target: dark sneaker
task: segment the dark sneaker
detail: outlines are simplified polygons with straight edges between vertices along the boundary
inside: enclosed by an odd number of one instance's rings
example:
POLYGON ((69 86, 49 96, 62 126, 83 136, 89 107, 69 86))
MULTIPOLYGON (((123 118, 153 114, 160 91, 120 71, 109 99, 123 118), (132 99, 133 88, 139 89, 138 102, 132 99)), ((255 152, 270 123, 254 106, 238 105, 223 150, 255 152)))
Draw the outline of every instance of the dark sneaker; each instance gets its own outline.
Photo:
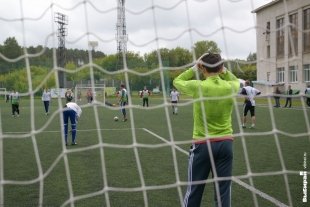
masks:
POLYGON ((75 142, 73 142, 72 145, 77 145, 77 143, 75 142))

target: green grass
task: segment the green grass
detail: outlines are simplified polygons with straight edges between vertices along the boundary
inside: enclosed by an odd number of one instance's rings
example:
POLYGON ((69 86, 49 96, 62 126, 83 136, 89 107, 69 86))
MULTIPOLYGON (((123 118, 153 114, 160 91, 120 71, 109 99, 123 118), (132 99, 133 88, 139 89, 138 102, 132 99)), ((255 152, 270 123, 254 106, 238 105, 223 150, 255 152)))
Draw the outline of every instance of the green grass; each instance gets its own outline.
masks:
MULTIPOLYGON (((149 206, 180 206, 178 189, 175 185, 177 180, 175 172, 176 167, 173 160, 173 152, 171 146, 160 146, 166 142, 159 138, 168 140, 172 138, 177 141, 190 141, 192 132, 192 105, 179 106, 179 115, 173 116, 169 107, 167 108, 170 116, 166 116, 165 106, 148 110, 134 108, 131 113, 127 110, 134 122, 113 122, 114 115, 121 117, 120 111, 116 108, 112 110, 101 106, 85 105, 82 116, 78 125, 77 146, 68 146, 65 152, 62 139, 60 119, 57 100, 53 100, 51 108, 52 112, 49 116, 45 116, 43 106, 40 100, 35 100, 34 112, 30 111, 29 100, 21 99, 21 115, 18 119, 11 117, 10 103, 1 103, 1 126, 2 134, 13 136, 0 139, 3 150, 0 154, 3 160, 3 177, 2 184, 4 201, 4 206, 39 206, 40 188, 43 192, 43 206, 69 206, 70 192, 71 188, 75 206, 106 206, 107 194, 111 206, 144 206, 143 190, 141 191, 141 174, 142 172, 144 185, 151 188, 146 191, 149 206), (44 176, 43 180, 38 179, 40 166, 44 176), (98 116, 99 126, 96 126, 96 112, 98 116), (141 165, 141 173, 138 169, 137 159, 141 165), (136 142, 142 146, 136 147, 131 146, 136 142), (106 186, 110 187, 109 192, 103 191, 106 186), (38 149, 39 159, 36 160, 36 149, 38 149), (171 120, 171 132, 167 126, 171 120), (38 130, 36 134, 31 134, 31 130, 38 130), (34 113, 34 123, 30 118, 34 113), (85 195, 84 199, 77 197, 85 195), (121 147, 115 149, 116 144, 121 147), (164 187, 159 190, 155 187, 164 187)), ((236 136, 234 143, 234 160, 233 175, 240 179, 244 184, 249 184, 248 170, 259 175, 252 177, 256 189, 288 205, 288 198, 283 174, 265 175, 271 172, 282 172, 283 168, 296 172, 286 174, 288 180, 293 206, 307 206, 302 203, 302 178, 298 173, 303 167, 304 152, 310 153, 309 135, 293 137, 287 135, 298 135, 302 133, 308 133, 305 118, 309 119, 309 109, 304 113, 299 102, 297 109, 269 108, 265 106, 269 102, 265 100, 260 100, 264 105, 256 107, 257 127, 253 129, 240 129, 237 116, 241 114, 241 104, 233 114, 233 125, 236 136), (246 166, 245 148, 251 166, 246 166), (271 133, 273 128, 280 130, 279 134, 271 133), (282 165, 279 153, 284 157, 282 165), (273 126, 271 114, 275 121, 273 126)), ((233 181, 232 190, 232 206, 254 206, 252 192, 233 181)), ((187 182, 187 166, 189 143, 177 145, 183 150, 175 149, 178 176, 182 182, 187 182)), ((213 183, 207 183, 202 206, 213 206, 213 183)), ((259 206, 276 206, 267 200, 257 196, 259 206)), ((164 103, 162 99, 151 97, 150 102, 151 106, 157 106, 164 103)), ((140 104, 141 99, 134 98, 133 103, 140 104)), ((181 190, 183 195, 187 186, 182 185, 181 190)))

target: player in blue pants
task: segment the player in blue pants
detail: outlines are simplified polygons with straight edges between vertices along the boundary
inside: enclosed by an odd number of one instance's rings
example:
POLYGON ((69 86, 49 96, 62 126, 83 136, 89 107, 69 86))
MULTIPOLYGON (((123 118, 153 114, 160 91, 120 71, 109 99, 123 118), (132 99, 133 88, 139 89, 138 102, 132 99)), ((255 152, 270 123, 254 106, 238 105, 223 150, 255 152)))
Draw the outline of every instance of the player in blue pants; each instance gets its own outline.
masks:
POLYGON ((67 139, 68 135, 68 126, 69 120, 70 118, 72 133, 72 145, 76 145, 76 132, 77 124, 78 120, 81 115, 82 111, 81 109, 76 103, 72 102, 68 102, 65 106, 65 108, 63 112, 64 126, 65 144, 68 145, 67 139))
MULTIPOLYGON (((190 150, 188 173, 188 180, 189 182, 206 180, 208 177, 210 172, 212 173, 212 177, 214 177, 211 162, 210 154, 208 148, 206 140, 204 143, 199 143, 193 144, 190 150)), ((217 173, 217 177, 230 177, 232 174, 232 165, 233 161, 232 140, 227 140, 223 141, 208 141, 211 146, 215 167, 217 173)), ((205 186, 205 184, 190 184, 187 189, 184 200, 184 206, 200 206, 205 186)), ((220 197, 221 197, 221 206, 226 207, 230 206, 231 196, 231 180, 218 181, 220 197)), ((218 207, 219 203, 215 192, 214 201, 215 199, 215 206, 218 207)))

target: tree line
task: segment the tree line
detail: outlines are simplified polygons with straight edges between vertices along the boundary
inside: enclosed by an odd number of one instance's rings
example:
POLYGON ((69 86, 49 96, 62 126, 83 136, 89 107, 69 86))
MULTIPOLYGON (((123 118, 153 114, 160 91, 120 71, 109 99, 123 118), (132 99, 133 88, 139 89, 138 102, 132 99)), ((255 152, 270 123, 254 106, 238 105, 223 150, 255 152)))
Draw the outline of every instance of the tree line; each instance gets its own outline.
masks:
MULTIPOLYGON (((187 49, 179 47, 171 49, 163 48, 149 52, 141 56, 139 53, 130 51, 125 54, 126 64, 129 71, 141 74, 128 73, 130 85, 132 90, 139 90, 145 85, 150 88, 162 85, 162 79, 167 87, 171 86, 172 80, 181 72, 180 67, 184 68, 192 63, 205 52, 222 53, 214 41, 199 41, 194 44, 193 49, 194 53, 187 49), (158 70, 153 71, 162 67, 164 70, 158 70)), ((17 58, 25 54, 25 50, 30 55, 29 60, 31 75, 31 82, 33 90, 40 86, 51 88, 56 86, 56 70, 52 70, 54 66, 55 52, 53 48, 44 47, 40 45, 35 47, 33 46, 26 48, 20 46, 14 37, 11 37, 6 39, 0 47, 0 52, 2 56, 0 56, 0 86, 10 90, 15 89, 21 92, 28 92, 30 84, 27 79, 27 73, 25 69, 25 59, 21 58, 16 61, 17 58), (44 84, 41 80, 45 80, 44 84)), ((107 82, 111 81, 124 82, 125 80, 124 66, 122 54, 113 54, 107 55, 100 51, 92 51, 76 49, 66 49, 66 62, 65 69, 69 71, 66 75, 66 79, 74 85, 83 82, 93 80, 95 83, 104 81, 107 82), (91 52, 93 63, 110 73, 109 75, 95 67, 89 67, 89 52, 91 52), (119 73, 114 73, 117 71, 123 71, 119 73)), ((256 53, 250 53, 246 60, 233 60, 225 61, 225 65, 229 68, 240 78, 250 80, 256 80, 256 53)))

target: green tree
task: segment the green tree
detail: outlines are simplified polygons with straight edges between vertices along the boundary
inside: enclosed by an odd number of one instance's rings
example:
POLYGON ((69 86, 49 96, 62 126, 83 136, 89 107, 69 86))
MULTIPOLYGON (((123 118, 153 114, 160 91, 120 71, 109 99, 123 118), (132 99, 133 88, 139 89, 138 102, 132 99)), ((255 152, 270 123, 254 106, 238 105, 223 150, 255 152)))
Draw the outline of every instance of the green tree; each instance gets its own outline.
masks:
POLYGON ((117 63, 118 58, 116 54, 111 54, 113 55, 104 56, 106 57, 97 60, 99 66, 100 66, 104 69, 108 71, 116 71, 117 63))
POLYGON ((22 55, 22 49, 19 45, 15 37, 9 37, 4 41, 3 52, 4 56, 6 56, 8 58, 13 59, 18 57, 22 55))
POLYGON ((211 41, 199 41, 194 44, 194 49, 196 56, 196 58, 198 58, 205 53, 209 52, 210 53, 221 53, 221 51, 218 47, 216 43, 217 42, 211 41))
MULTIPOLYGON (((21 46, 20 47, 15 37, 10 37, 5 40, 3 45, 0 49, 0 52, 7 58, 11 59, 15 59, 21 56, 23 53, 21 46)), ((18 61, 14 62, 9 62, 1 58, 0 59, 0 63, 2 72, 3 71, 10 71, 14 68, 20 68, 24 66, 24 60, 22 59, 18 61)))
POLYGON ((147 68, 152 69, 159 68, 160 64, 160 60, 161 62, 163 67, 169 67, 170 65, 170 57, 169 53, 170 53, 169 49, 165 48, 162 48, 158 50, 160 51, 154 50, 149 53, 147 53, 144 55, 145 63, 147 68), (159 57, 158 53, 159 51, 160 55, 159 57))
POLYGON ((192 62, 192 55, 189 50, 180 47, 176 47, 178 48, 172 49, 169 52, 170 65, 171 67, 175 67, 182 66, 188 64, 192 62))
POLYGON ((256 53, 250 53, 247 58, 248 63, 249 62, 253 62, 257 60, 256 55, 256 53))

